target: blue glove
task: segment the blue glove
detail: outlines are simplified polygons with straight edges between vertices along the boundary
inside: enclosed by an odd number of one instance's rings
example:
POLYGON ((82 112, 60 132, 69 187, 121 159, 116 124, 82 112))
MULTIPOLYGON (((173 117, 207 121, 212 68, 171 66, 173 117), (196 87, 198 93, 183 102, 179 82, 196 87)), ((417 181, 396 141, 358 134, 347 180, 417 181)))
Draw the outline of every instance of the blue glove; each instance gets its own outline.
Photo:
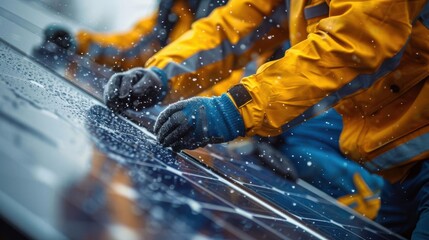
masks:
POLYGON ((104 101, 109 108, 117 112, 121 112, 127 109, 131 109, 136 111, 140 111, 144 108, 150 107, 161 101, 165 96, 168 90, 167 83, 167 78, 164 72, 157 68, 151 68, 147 69, 143 68, 134 68, 125 72, 113 74, 104 88, 104 101))
POLYGON ((204 146, 211 143, 216 143, 227 142, 245 134, 245 129, 243 119, 232 101, 225 93, 220 97, 215 97, 211 98, 203 97, 196 97, 181 101, 171 105, 160 114, 154 126, 154 131, 160 143, 167 147, 172 147, 174 151, 185 149, 193 149, 204 146))

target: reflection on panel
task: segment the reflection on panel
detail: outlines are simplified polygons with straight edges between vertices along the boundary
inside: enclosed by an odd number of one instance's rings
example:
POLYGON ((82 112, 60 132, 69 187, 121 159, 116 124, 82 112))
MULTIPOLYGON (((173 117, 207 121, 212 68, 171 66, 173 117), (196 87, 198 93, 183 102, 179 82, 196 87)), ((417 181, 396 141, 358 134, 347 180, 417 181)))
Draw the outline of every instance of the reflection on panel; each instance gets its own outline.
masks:
POLYGON ((333 239, 343 239, 347 238, 356 239, 391 239, 396 237, 390 233, 380 226, 344 207, 339 206, 334 200, 326 196, 313 192, 313 188, 299 182, 291 182, 276 174, 269 168, 265 166, 254 156, 231 150, 220 145, 214 145, 206 149, 200 149, 196 151, 187 152, 221 174, 222 174, 248 189, 255 194, 260 196, 299 218, 304 224, 321 232, 333 239))

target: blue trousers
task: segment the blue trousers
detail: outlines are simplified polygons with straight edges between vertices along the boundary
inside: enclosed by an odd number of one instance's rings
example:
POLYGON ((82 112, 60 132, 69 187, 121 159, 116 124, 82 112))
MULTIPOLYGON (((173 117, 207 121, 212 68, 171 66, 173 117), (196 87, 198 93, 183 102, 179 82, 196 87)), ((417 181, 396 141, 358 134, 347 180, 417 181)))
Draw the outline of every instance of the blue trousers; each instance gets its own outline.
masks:
POLYGON ((405 237, 415 239, 429 239, 429 160, 425 160, 412 168, 406 179, 397 183, 393 184, 386 183, 382 189, 381 198, 381 207, 377 216, 376 221, 391 230, 405 237))
POLYGON ((353 175, 358 172, 363 178, 368 186, 376 193, 383 186, 384 180, 380 177, 370 173, 359 165, 343 156, 339 149, 339 137, 343 126, 341 117, 333 108, 326 112, 326 113, 305 122, 282 134, 283 142, 278 148, 284 155, 289 157, 297 170, 299 177, 328 194, 335 198, 356 193, 357 190, 353 181, 353 175))

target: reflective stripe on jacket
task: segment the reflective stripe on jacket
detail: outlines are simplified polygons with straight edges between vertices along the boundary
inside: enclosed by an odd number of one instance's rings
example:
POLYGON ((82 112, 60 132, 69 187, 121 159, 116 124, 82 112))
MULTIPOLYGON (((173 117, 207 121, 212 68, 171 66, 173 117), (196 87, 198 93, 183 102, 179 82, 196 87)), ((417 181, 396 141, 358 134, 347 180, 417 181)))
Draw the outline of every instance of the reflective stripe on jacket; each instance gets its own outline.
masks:
POLYGON ((146 66, 156 66, 165 70, 170 78, 171 90, 166 102, 194 95, 224 79, 232 70, 241 68, 255 56, 276 48, 288 38, 292 45, 283 58, 261 65, 256 74, 242 79, 241 83, 247 88, 253 100, 239 109, 244 120, 248 135, 258 134, 263 136, 276 135, 334 106, 343 115, 344 127, 340 142, 343 153, 392 181, 402 178, 413 161, 429 158, 429 96, 429 38, 429 30, 427 26, 427 0, 397 1, 299 0, 295 1, 265 0, 234 0, 224 7, 216 9, 211 16, 194 24, 192 29, 149 60, 146 66))

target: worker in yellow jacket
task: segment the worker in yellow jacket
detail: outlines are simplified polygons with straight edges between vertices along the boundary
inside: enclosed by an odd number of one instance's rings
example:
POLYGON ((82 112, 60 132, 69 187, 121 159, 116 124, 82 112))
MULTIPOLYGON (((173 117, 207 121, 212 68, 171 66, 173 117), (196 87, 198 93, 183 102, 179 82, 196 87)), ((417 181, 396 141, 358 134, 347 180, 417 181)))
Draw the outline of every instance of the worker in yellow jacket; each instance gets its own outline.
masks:
POLYGON ((84 30, 80 30, 73 37, 68 30, 63 27, 55 25, 51 25, 45 29, 45 35, 47 39, 65 49, 68 49, 88 57, 99 64, 105 65, 119 71, 123 71, 133 67, 143 66, 147 59, 170 42, 176 39, 191 27, 191 24, 198 19, 206 16, 215 8, 224 5, 226 1, 173 0, 161 0, 155 13, 138 21, 130 30, 119 33, 101 33, 84 30))
MULTIPOLYGON (((345 158, 338 149, 338 140, 342 127, 342 120, 340 115, 333 109, 322 115, 283 133, 279 138, 281 143, 276 146, 280 152, 291 159, 300 177, 347 205, 370 218, 374 218, 380 205, 379 190, 383 184, 382 179, 369 173, 356 164, 345 158)), ((89 57, 95 61, 121 71, 142 65, 151 56, 169 43, 177 39, 185 30, 189 29, 193 21, 205 16, 214 8, 225 3, 225 1, 213 1, 209 4, 205 1, 194 1, 182 0, 172 1, 162 0, 159 6, 158 13, 139 21, 129 32, 115 34, 80 31, 73 37, 68 33, 62 33, 55 27, 47 29, 46 35, 49 40, 65 47, 69 47, 78 53, 89 57), (73 41, 62 41, 73 38, 73 41)), ((220 95, 230 87, 238 83, 245 73, 239 65, 233 69, 219 62, 218 66, 212 66, 210 71, 203 71, 187 76, 191 84, 199 84, 200 79, 209 79, 214 84, 207 84, 204 88, 197 85, 183 88, 178 88, 172 85, 168 96, 174 101, 184 96, 188 97, 196 95, 203 96, 215 96, 220 95), (221 72, 221 77, 211 79, 216 68, 221 72)), ((246 73, 250 68, 248 62, 260 62, 270 56, 274 59, 282 57, 285 49, 289 47, 288 38, 280 39, 275 34, 268 34, 267 30, 273 31, 273 26, 279 33, 286 34, 281 28, 287 16, 283 14, 287 6, 282 6, 276 14, 276 19, 272 19, 258 27, 255 31, 260 31, 261 37, 266 37, 267 44, 275 44, 262 51, 257 51, 249 55, 246 51, 247 46, 255 36, 250 39, 237 39, 241 44, 235 46, 230 43, 223 43, 229 48, 237 47, 236 55, 244 54, 235 59, 241 62, 231 63, 246 66, 246 73)), ((177 84, 175 79, 192 72, 192 65, 205 60, 211 61, 213 56, 209 55, 192 63, 181 75, 171 76, 168 84, 177 84)), ((130 106, 128 101, 107 101, 109 106, 119 111, 130 106)), ((157 58, 164 58, 174 54, 184 60, 190 57, 191 52, 174 50, 174 52, 167 51, 165 55, 157 58)), ((154 71, 134 69, 129 72, 143 77, 143 72, 147 72, 146 77, 148 81, 152 81, 150 76, 154 71)), ((204 42, 198 43, 193 50, 193 53, 203 51, 206 47, 204 42)), ((213 36, 201 35, 208 42, 213 36)), ((142 99, 146 99, 145 93, 141 93, 142 99)), ((127 96, 128 90, 120 96, 127 96)), ((218 54, 216 49, 210 52, 218 54)), ((162 71, 156 71, 162 75, 162 71)), ((197 27, 202 24, 198 22, 197 27)))
POLYGON ((174 103, 160 114, 154 129, 161 143, 174 149, 191 149, 209 144, 229 141, 241 136, 261 135, 266 136, 277 135, 333 107, 342 115, 344 124, 340 139, 340 146, 343 153, 369 170, 381 175, 391 182, 382 189, 382 204, 377 221, 396 232, 417 239, 429 239, 429 119, 429 4, 427 0, 399 1, 347 1, 342 0, 256 1, 237 0, 215 10, 209 17, 194 24, 192 29, 147 61, 146 69, 137 69, 113 76, 105 87, 105 100, 107 105, 116 110, 126 107, 138 108, 155 104, 160 101, 170 102, 194 95, 224 79, 232 70, 241 68, 256 55, 275 48, 289 38, 292 46, 281 59, 269 62, 261 66, 254 75, 243 78, 240 83, 219 97, 196 97, 174 103))
MULTIPOLYGON (((143 66, 148 59, 171 42, 175 40, 185 32, 190 29, 193 22, 210 14, 215 8, 225 5, 228 0, 212 0, 208 1, 194 0, 160 0, 156 11, 148 17, 142 18, 127 31, 116 33, 102 33, 86 30, 80 30, 74 35, 65 27, 54 24, 47 27, 44 32, 45 40, 36 50, 38 51, 42 50, 42 54, 47 54, 46 49, 55 54, 74 53, 82 55, 99 64, 111 68, 116 71, 125 71, 134 67, 143 66)), ((211 88, 199 94, 203 96, 211 96, 221 94, 233 83, 237 83, 245 73, 241 68, 231 73, 230 80, 211 88)), ((257 60, 260 63, 273 54, 269 52, 257 60)), ((69 68, 68 71, 75 72, 75 68, 69 68)))

